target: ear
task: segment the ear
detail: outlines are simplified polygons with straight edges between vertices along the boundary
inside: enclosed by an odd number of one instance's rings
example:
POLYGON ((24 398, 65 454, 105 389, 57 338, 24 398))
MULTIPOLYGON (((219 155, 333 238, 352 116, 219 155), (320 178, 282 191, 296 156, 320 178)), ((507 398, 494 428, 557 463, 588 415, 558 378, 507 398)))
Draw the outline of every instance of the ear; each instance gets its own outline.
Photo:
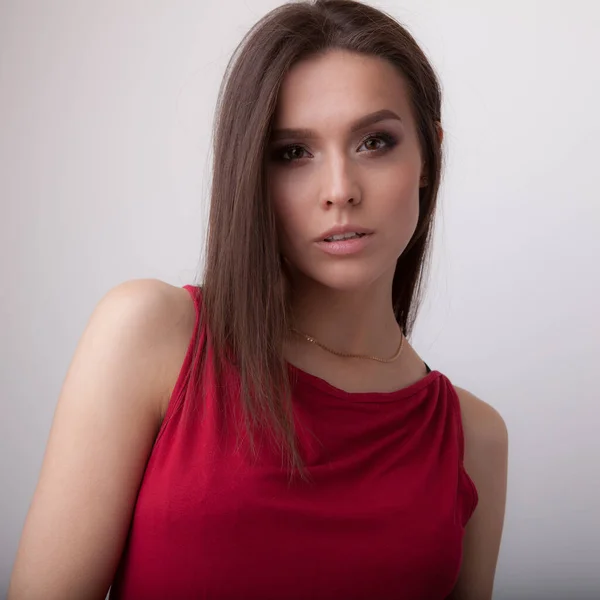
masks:
POLYGON ((435 121, 435 125, 438 135, 439 140, 439 144, 442 145, 444 136, 444 131, 443 129, 440 121, 435 121))

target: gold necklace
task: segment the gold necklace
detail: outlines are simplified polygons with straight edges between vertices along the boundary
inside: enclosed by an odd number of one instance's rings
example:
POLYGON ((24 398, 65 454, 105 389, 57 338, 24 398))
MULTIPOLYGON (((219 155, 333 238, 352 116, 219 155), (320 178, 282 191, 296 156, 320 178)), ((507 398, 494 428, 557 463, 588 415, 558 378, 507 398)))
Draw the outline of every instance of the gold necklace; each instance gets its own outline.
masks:
POLYGON ((396 352, 392 357, 387 359, 374 356, 366 355, 353 354, 336 351, 328 347, 317 340, 313 337, 297 330, 291 327, 291 331, 301 336, 306 340, 333 354, 341 357, 352 358, 368 359, 384 363, 390 363, 396 360, 401 354, 403 347, 404 335, 401 335, 401 338, 399 346, 396 352))

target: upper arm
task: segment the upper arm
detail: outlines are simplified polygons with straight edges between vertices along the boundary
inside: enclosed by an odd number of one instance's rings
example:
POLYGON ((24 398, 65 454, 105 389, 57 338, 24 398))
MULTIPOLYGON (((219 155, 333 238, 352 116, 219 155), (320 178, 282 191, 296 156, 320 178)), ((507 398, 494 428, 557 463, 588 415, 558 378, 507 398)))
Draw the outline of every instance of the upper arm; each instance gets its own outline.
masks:
POLYGON ((68 598, 80 600, 104 598, 112 581, 127 535, 132 511, 146 463, 161 421, 161 410, 183 360, 190 329, 189 312, 177 292, 184 291, 154 280, 137 280, 118 285, 102 299, 92 315, 76 349, 58 400, 38 482, 26 519, 12 575, 9 596, 10 600, 68 598))
POLYGON ((465 442, 464 467, 477 488, 479 499, 478 505, 467 525, 464 539, 463 560, 460 575, 453 597, 462 600, 487 600, 492 598, 493 586, 504 521, 507 486, 508 437, 506 426, 503 419, 496 410, 465 390, 456 388, 461 404, 465 442))

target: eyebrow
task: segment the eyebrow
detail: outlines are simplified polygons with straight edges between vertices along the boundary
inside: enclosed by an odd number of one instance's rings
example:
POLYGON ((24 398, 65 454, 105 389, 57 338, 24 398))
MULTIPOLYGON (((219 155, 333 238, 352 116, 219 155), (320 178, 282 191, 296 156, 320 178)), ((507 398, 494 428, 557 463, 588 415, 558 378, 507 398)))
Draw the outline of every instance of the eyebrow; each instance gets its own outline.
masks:
MULTIPOLYGON (((351 126, 351 132, 355 132, 359 130, 384 120, 392 119, 402 121, 399 115, 393 111, 388 109, 383 109, 358 118, 351 126)), ((284 128, 274 130, 271 135, 269 140, 274 141, 282 139, 300 138, 305 139, 313 139, 319 137, 312 129, 303 129, 284 128)))

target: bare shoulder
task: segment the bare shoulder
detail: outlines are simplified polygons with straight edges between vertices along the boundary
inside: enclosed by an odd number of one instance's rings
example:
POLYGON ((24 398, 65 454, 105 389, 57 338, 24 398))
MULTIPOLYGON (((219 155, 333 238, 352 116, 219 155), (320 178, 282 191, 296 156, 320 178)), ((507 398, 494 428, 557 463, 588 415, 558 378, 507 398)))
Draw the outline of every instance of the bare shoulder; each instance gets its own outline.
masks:
POLYGON ((171 392, 187 351, 195 323, 195 308, 190 295, 186 290, 156 279, 135 279, 120 284, 110 290, 100 302, 96 310, 100 318, 112 322, 112 328, 120 326, 123 337, 137 348, 155 356, 154 364, 159 366, 156 380, 159 417, 164 416, 171 392))
POLYGON ((496 409, 466 390, 455 387, 460 402, 465 442, 464 467, 474 483, 478 494, 478 503, 475 511, 467 525, 464 539, 463 558, 460 575, 452 597, 464 600, 491 600, 497 561, 501 542, 504 520, 507 489, 508 449, 508 434, 505 422, 496 409))
POLYGON ((504 449, 508 443, 508 431, 504 420, 498 411, 489 404, 468 391, 455 386, 460 402, 465 440, 465 450, 467 451, 475 446, 475 450, 490 448, 504 449))
POLYGON ((139 335, 152 337, 178 326, 185 328, 194 322, 194 310, 193 303, 187 291, 182 288, 176 287, 156 279, 134 279, 120 284, 111 289, 101 300, 95 311, 102 314, 102 318, 111 319, 126 318, 129 323, 128 330, 134 331, 139 335))

